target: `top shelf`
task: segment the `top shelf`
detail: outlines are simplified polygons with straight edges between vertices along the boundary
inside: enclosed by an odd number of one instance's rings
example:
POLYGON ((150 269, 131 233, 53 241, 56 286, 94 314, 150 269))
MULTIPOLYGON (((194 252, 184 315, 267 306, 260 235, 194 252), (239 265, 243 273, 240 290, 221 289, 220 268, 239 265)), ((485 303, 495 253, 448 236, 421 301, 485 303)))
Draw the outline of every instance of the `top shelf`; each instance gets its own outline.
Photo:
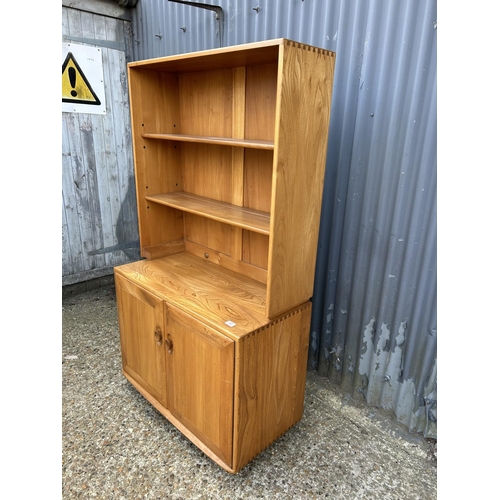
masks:
POLYGON ((178 73, 211 70, 215 68, 234 68, 242 66, 260 65, 274 63, 279 60, 280 47, 287 46, 299 48, 309 52, 314 52, 332 57, 336 54, 332 51, 283 38, 256 42, 246 44, 206 50, 132 62, 127 64, 130 69, 148 69, 178 73))
POLYGON ((132 69, 152 69, 158 71, 165 71, 177 73, 211 70, 216 67, 221 68, 231 68, 251 65, 272 63, 278 60, 280 46, 288 42, 284 39, 272 40, 252 43, 244 45, 238 45, 216 49, 206 50, 139 61, 131 62, 127 65, 132 69))
POLYGON ((273 141, 254 140, 216 137, 176 134, 161 134, 145 133, 141 136, 147 139, 164 140, 179 141, 184 142, 199 143, 240 147, 265 150, 274 150, 274 145, 273 141))

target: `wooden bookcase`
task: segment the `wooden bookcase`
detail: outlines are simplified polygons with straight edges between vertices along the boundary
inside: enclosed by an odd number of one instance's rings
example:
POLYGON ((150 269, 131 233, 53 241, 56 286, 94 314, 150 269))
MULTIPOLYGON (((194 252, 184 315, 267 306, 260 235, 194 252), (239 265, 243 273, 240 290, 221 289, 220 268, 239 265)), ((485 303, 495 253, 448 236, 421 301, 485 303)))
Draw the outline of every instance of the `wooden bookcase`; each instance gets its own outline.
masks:
POLYGON ((142 260, 114 268, 115 272, 124 374, 140 393, 202 450, 226 470, 234 474, 302 417, 311 308, 335 57, 335 53, 284 39, 268 41, 130 63, 128 68, 141 254, 142 260))

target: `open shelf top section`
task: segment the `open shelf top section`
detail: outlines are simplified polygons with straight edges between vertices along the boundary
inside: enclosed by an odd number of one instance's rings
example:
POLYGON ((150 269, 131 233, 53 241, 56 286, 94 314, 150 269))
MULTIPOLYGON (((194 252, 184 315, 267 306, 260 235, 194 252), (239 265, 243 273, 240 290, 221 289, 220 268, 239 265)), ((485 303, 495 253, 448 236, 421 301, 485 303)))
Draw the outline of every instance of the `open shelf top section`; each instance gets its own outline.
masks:
POLYGON ((180 191, 176 192, 146 196, 147 200, 211 219, 262 234, 270 235, 270 215, 264 212, 241 207, 188 193, 180 191))
POLYGON ((333 52, 282 38, 227 47, 175 55, 129 63, 128 68, 149 69, 157 71, 165 71, 177 73, 210 70, 215 67, 222 68, 228 68, 275 63, 278 59, 279 47, 283 45, 289 45, 309 50, 333 55, 333 52))
POLYGON ((275 145, 272 141, 252 140, 218 137, 213 137, 178 134, 158 134, 146 133, 141 135, 143 138, 160 140, 168 140, 186 142, 220 145, 250 148, 254 149, 273 150, 275 145))

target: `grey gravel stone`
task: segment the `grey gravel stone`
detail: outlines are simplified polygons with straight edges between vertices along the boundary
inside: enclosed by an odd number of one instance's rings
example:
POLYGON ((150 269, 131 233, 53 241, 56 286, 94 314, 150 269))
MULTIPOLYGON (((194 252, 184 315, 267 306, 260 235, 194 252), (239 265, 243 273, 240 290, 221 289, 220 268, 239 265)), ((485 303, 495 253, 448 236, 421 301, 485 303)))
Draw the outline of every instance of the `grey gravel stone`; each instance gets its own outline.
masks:
POLYGON ((102 287, 73 294, 63 293, 62 325, 62 498, 67 499, 314 499, 433 499, 437 497, 437 460, 435 443, 409 433, 387 413, 341 394, 330 382, 314 373, 308 373, 303 419, 236 475, 230 475, 209 459, 146 401, 122 376, 115 290, 109 282, 102 287))

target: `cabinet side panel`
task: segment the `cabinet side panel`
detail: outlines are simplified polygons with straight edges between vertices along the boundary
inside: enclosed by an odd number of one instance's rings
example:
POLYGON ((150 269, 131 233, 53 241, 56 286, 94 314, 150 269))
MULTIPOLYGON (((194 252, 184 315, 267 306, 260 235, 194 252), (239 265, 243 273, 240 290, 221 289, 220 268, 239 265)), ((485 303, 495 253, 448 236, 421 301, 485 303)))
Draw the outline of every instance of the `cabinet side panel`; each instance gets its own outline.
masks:
POLYGON ((156 204, 148 201, 143 198, 141 202, 144 206, 143 229, 141 243, 141 256, 148 259, 155 258, 177 252, 183 250, 184 224, 183 213, 172 208, 156 204))
POLYGON ((139 144, 142 140, 141 135, 143 131, 143 114, 142 91, 141 78, 142 72, 128 68, 129 92, 132 136, 134 163, 134 169, 136 189, 136 198, 138 210, 138 223, 140 244, 142 255, 143 241, 143 233, 145 230, 145 225, 143 222, 145 206, 141 203, 144 194, 139 195, 139 189, 144 180, 140 177, 144 175, 145 161, 144 152, 139 144))
POLYGON ((238 471, 288 429, 301 419, 303 411, 311 310, 311 302, 306 304, 239 341, 236 348, 235 450, 233 468, 238 471))
POLYGON ((268 305, 268 317, 272 317, 312 297, 322 197, 333 80, 334 54, 324 51, 301 48, 299 44, 283 45, 282 71, 279 77, 278 112, 279 122, 276 129, 275 144, 275 158, 273 168, 273 189, 271 219, 269 282, 267 299, 268 305))
POLYGON ((142 133, 174 133, 179 128, 179 96, 178 75, 148 70, 129 69, 130 89, 136 187, 141 247, 141 254, 144 258, 155 252, 148 252, 145 248, 163 245, 183 238, 183 220, 174 210, 152 205, 144 196, 161 193, 182 190, 182 178, 180 149, 177 143, 150 140, 142 137, 142 133))

